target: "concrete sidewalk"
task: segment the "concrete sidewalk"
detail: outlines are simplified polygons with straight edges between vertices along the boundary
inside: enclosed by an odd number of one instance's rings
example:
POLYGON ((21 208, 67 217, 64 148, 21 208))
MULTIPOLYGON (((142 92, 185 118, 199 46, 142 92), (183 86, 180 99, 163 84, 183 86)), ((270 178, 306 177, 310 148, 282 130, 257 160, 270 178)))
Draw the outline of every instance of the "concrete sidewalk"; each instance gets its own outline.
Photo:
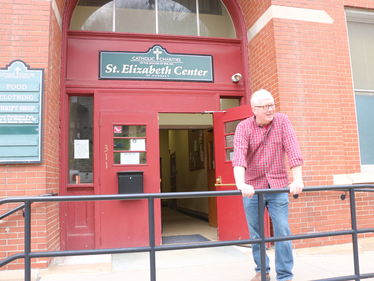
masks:
MULTIPOLYGON (((234 246, 186 250, 164 251, 156 253, 157 281, 249 281, 253 273, 254 265, 251 256, 251 249, 246 247, 234 246)), ((119 280, 134 281, 145 281, 150 280, 149 273, 149 258, 147 253, 133 253, 125 254, 56 258, 48 269, 33 270, 33 280, 44 281, 97 281, 108 280, 115 281, 119 280)), ((294 272, 295 276, 294 281, 306 281, 354 274, 352 248, 351 244, 300 249, 294 249, 295 261, 294 272)), ((359 240, 360 258, 360 273, 374 273, 374 238, 368 238, 359 240)), ((0 271, 0 281, 14 281, 23 280, 23 271, 0 271)), ((276 280, 274 270, 274 249, 269 249, 268 253, 272 263, 272 270, 271 274, 272 280, 276 280)), ((364 280, 374 280, 373 278, 364 280)))

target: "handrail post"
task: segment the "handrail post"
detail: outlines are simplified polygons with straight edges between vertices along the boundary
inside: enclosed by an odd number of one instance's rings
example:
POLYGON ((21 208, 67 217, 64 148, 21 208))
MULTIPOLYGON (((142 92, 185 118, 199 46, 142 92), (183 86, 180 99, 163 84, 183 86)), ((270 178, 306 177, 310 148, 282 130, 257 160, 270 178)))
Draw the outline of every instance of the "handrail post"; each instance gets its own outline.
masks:
POLYGON ((31 202, 27 201, 25 203, 25 207, 24 212, 25 210, 24 221, 24 280, 27 281, 31 281, 31 260, 30 256, 31 248, 31 202))
POLYGON ((353 231, 352 236, 353 255, 354 261, 354 271, 356 276, 359 276, 354 280, 360 280, 359 256, 358 253, 358 243, 357 224, 356 211, 355 196, 355 192, 354 188, 350 188, 349 190, 350 196, 350 201, 351 221, 351 226, 353 231))
POLYGON ((156 276, 155 255, 155 229, 154 208, 154 198, 150 197, 148 199, 148 211, 149 231, 149 239, 150 249, 149 253, 150 257, 150 280, 152 281, 156 281, 156 276))
POLYGON ((264 199, 264 194, 260 192, 258 194, 258 214, 259 218, 260 234, 261 239, 260 248, 260 253, 261 267, 260 265, 261 271, 261 280, 266 280, 266 252, 265 241, 264 220, 264 202, 263 197, 264 199))

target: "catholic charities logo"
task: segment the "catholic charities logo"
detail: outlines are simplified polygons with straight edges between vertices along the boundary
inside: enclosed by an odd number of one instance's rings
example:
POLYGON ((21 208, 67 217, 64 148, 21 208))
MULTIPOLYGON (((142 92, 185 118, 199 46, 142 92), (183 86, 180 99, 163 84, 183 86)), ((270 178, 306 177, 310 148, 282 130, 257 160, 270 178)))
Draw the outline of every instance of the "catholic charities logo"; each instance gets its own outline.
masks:
POLYGON ((99 79, 122 79, 145 80, 161 80, 182 81, 213 82, 213 67, 212 56, 208 55, 180 54, 172 54, 159 45, 155 45, 146 52, 142 53, 130 52, 114 52, 100 51, 100 70, 99 79))

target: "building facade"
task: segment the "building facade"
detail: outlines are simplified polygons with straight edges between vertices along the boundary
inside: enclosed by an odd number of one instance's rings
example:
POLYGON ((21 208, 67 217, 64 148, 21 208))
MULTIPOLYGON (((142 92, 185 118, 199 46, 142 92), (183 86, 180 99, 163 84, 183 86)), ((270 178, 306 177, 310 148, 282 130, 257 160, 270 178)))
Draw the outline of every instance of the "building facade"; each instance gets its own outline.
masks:
MULTIPOLYGON (((370 52, 374 36, 374 1, 353 0, 329 1, 169 0, 142 1, 118 0, 3 0, 0 4, 0 63, 2 83, 0 90, 0 197, 49 194, 70 195, 114 194, 123 192, 118 182, 131 180, 133 175, 141 179, 141 192, 148 193, 228 189, 214 181, 229 184, 233 182, 230 159, 232 137, 237 121, 251 114, 248 104, 251 93, 263 87, 274 94, 278 110, 287 114, 294 125, 305 161, 303 172, 306 186, 373 182, 374 158, 371 106, 374 102, 374 57, 370 52), (42 70, 42 82, 21 82, 19 72, 28 77, 37 70, 42 70)), ((140 200, 131 202, 106 202, 38 203, 32 205, 32 250, 76 249, 142 246, 148 243, 146 202, 140 200)), ((294 234, 347 229, 350 225, 349 201, 341 201, 338 192, 308 192, 291 201, 290 216, 291 229, 294 234)), ((176 208, 207 218, 212 226, 217 226, 219 240, 248 238, 240 198, 213 200, 172 200, 156 204, 156 241, 161 244, 162 228, 162 207, 176 208)), ((0 259, 23 250, 23 219, 21 211, 0 221, 0 259)), ((359 228, 374 227, 373 195, 357 193, 359 228)), ((348 235, 328 238, 293 241, 296 248, 350 242, 348 235)), ((35 267, 44 267, 48 262, 45 258, 32 261, 35 267)), ((4 203, 0 208, 2 214, 16 206, 4 203)), ((16 261, 6 266, 10 269, 20 268, 22 261, 16 261)))

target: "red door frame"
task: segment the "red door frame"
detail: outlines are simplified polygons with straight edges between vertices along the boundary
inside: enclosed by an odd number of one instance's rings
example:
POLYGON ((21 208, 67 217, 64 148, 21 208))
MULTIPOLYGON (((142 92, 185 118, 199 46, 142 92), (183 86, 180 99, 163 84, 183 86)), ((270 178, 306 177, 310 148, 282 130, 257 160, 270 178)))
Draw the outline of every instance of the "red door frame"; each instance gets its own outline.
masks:
MULTIPOLYGON (((69 95, 93 95, 95 103, 94 110, 95 113, 94 122, 98 120, 97 114, 96 91, 95 83, 87 83, 83 81, 71 81, 65 80, 67 76, 68 40, 70 34, 85 36, 86 32, 68 32, 68 28, 72 14, 78 0, 67 0, 64 9, 62 23, 62 56, 61 79, 61 105, 60 109, 61 131, 60 159, 61 163, 60 176, 60 194, 69 194, 72 189, 68 187, 66 173, 68 169, 68 163, 67 159, 68 145, 66 141, 68 134, 68 102, 69 95)), ((241 55, 237 58, 243 62, 248 61, 246 33, 246 26, 239 5, 236 1, 222 0, 223 1, 232 17, 237 33, 237 37, 240 42, 241 48, 241 55)), ((248 88, 244 79, 233 92, 227 91, 232 87, 232 83, 229 88, 224 85, 220 84, 215 91, 216 100, 213 106, 215 111, 219 106, 219 96, 243 96, 243 103, 248 97, 248 88)), ((131 38, 140 38, 147 39, 151 42, 175 41, 181 38, 190 44, 197 44, 211 40, 204 38, 157 35, 137 34, 139 35, 127 35, 131 38)), ((67 236, 64 216, 66 212, 66 208, 62 205, 60 209, 61 233, 61 248, 66 250, 67 236)), ((94 193, 94 185, 81 185, 76 190, 78 194, 89 192, 94 193)), ((188 83, 181 82, 177 88, 184 92, 191 94, 191 89, 188 83)), ((241 71, 244 77, 248 77, 247 63, 244 63, 241 71)), ((110 41, 110 37, 118 37, 118 34, 111 34, 109 33, 105 35, 110 41)), ((163 88, 162 84, 156 82, 153 88, 163 88)), ((94 132, 94 138, 98 139, 97 132, 94 132)), ((218 41, 226 42, 231 40, 223 39, 218 41)), ((165 85, 166 92, 169 88, 169 85, 165 85)), ((200 87, 195 87, 194 91, 198 91, 200 87)), ((187 112, 183 108, 180 112, 187 112)), ((95 145, 95 152, 97 149, 97 142, 95 145)), ((103 33, 97 33, 102 37, 103 33)), ((191 109, 189 112, 197 112, 191 109)), ((130 85, 130 89, 135 87, 130 85)), ((98 164, 94 162, 94 167, 98 164)), ((216 37, 213 41, 217 40, 216 37)), ((231 83, 231 81, 226 82, 231 83)))
MULTIPOLYGON (((94 92, 94 184, 74 186, 70 186, 70 190, 65 193, 71 195, 90 194, 108 194, 102 188, 103 180, 103 176, 101 172, 105 157, 102 154, 102 134, 108 134, 108 128, 101 128, 109 125, 103 124, 101 115, 108 109, 110 114, 122 115, 118 112, 123 112, 123 116, 138 114, 138 115, 157 114, 161 112, 176 113, 197 113, 205 111, 212 111, 219 110, 220 93, 215 94, 207 93, 200 93, 199 103, 196 103, 196 96, 186 92, 173 90, 166 94, 164 90, 158 90, 151 93, 146 90, 126 90, 127 94, 123 95, 124 90, 103 90, 94 92), (139 113, 136 104, 143 104, 148 100, 148 105, 143 107, 139 113)), ((217 201, 219 238, 220 240, 243 239, 248 236, 246 225, 243 220, 244 215, 238 198, 220 199, 217 201), (233 221, 229 214, 236 213, 236 219, 233 221)), ((227 110, 232 114, 224 113, 215 113, 214 126, 216 175, 224 175, 223 180, 224 184, 233 182, 231 170, 231 162, 225 161, 224 157, 225 153, 223 139, 224 141, 224 122, 235 119, 243 119, 243 108, 248 108, 241 106, 239 112, 237 108, 227 110), (217 116, 220 116, 218 123, 217 116)), ((92 223, 96 234, 100 234, 102 229, 101 222, 101 210, 99 204, 87 206, 85 208, 90 210, 94 207, 96 220, 92 223)), ((89 246, 99 248, 116 246, 101 240, 100 235, 94 235, 94 245, 88 243, 85 247, 90 248, 89 246)), ((157 226, 156 230, 160 230, 160 212, 159 207, 156 203, 156 218, 157 226)), ((159 172, 158 161, 156 161, 151 168, 159 172)), ((158 134, 153 134, 153 138, 158 143, 158 134)), ((153 127, 156 127, 157 133, 159 129, 158 124, 153 123, 153 127)), ((157 242, 160 243, 160 234, 157 233, 157 242)), ((69 245, 68 249, 79 248, 79 247, 69 245)), ((65 215, 68 213, 63 205, 62 209, 65 215)), ((71 94, 78 95, 78 91, 72 91, 71 94)), ((64 240, 62 245, 66 246, 67 240, 64 240)), ((225 188, 217 188, 217 190, 228 190, 225 188)), ((116 185, 112 178, 111 185, 116 185)), ((130 243, 125 246, 136 246, 130 243)), ((153 174, 154 178, 158 178, 157 174, 153 174)), ((111 158, 109 157, 109 165, 111 165, 111 158)), ((152 190, 148 192, 159 192, 156 190, 152 190)), ((65 227, 64 234, 68 235, 65 227)), ((157 147, 157 156, 159 151, 157 147)), ((139 122, 143 123, 140 118, 139 122)), ((246 113, 248 117, 248 109, 246 113)))

